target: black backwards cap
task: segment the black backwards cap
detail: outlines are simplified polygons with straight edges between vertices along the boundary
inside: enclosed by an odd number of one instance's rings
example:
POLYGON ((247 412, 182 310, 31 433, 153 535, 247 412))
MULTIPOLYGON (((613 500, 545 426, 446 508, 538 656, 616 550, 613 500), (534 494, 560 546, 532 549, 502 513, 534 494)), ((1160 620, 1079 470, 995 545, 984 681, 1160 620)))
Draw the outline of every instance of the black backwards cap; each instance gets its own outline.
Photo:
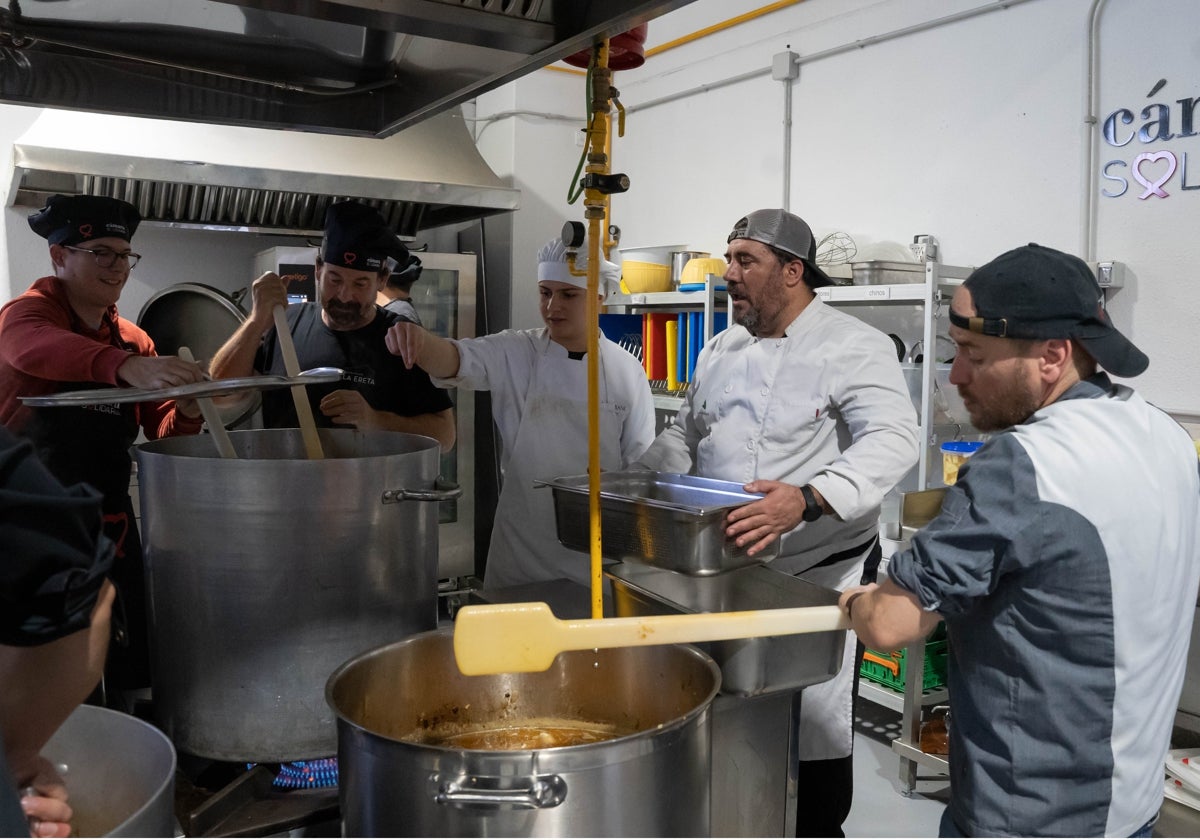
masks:
POLYGON ((754 211, 738 221, 727 239, 727 243, 737 239, 748 239, 758 241, 788 253, 803 262, 805 266, 804 279, 810 288, 834 285, 832 281, 816 263, 816 244, 811 230, 804 219, 780 209, 763 209, 754 211))
POLYGON ((950 322, 957 327, 984 335, 1022 339, 1071 339, 1079 342, 1103 369, 1117 376, 1134 377, 1145 371, 1149 363, 1148 357, 1114 327, 1103 305, 1103 294, 1091 270, 1080 258, 1032 243, 1007 252, 974 271, 963 284, 971 293, 977 316, 968 318, 950 311, 950 322))
POLYGON ((398 266, 392 276, 404 282, 414 282, 419 279, 423 270, 423 266, 420 259, 410 253, 407 256, 406 261, 400 261, 398 266))
POLYGON ((398 236, 375 209, 354 200, 332 204, 326 212, 321 257, 325 263, 356 270, 378 272, 387 271, 389 257, 402 267, 408 266, 409 252, 398 236))
POLYGON ((27 219, 32 230, 51 244, 70 246, 83 242, 108 237, 115 237, 130 242, 141 220, 141 215, 132 204, 115 198, 85 195, 71 196, 56 194, 49 198, 45 207, 27 219))

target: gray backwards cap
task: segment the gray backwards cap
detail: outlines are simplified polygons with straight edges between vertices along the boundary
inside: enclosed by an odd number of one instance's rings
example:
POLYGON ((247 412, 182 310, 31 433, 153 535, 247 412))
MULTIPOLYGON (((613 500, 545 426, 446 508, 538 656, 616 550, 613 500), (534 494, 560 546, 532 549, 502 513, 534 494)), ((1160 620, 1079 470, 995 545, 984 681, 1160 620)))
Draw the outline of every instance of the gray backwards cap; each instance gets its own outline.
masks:
POLYGON ((754 211, 738 221, 726 241, 731 242, 735 239, 748 239, 760 242, 786 252, 803 262, 805 266, 804 279, 811 289, 835 284, 815 262, 816 244, 811 230, 802 218, 781 209, 764 209, 754 211))

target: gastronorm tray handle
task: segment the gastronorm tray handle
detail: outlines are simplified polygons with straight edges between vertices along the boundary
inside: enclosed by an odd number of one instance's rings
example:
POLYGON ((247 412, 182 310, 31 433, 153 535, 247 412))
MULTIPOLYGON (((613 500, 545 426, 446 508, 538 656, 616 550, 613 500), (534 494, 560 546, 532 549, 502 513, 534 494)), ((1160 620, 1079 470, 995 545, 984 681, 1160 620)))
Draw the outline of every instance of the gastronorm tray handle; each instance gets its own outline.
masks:
POLYGON ((557 806, 565 800, 567 789, 566 780, 556 775, 531 778, 526 789, 499 789, 492 787, 479 787, 491 781, 511 785, 511 778, 490 780, 484 777, 472 776, 470 786, 460 777, 450 780, 443 780, 438 783, 438 791, 434 797, 437 804, 454 806, 473 805, 492 805, 526 809, 549 808, 557 806))
POLYGON ((438 478, 435 483, 434 489, 428 490, 401 488, 384 491, 381 498, 382 504, 392 504, 407 501, 438 502, 459 498, 463 492, 461 485, 438 478))

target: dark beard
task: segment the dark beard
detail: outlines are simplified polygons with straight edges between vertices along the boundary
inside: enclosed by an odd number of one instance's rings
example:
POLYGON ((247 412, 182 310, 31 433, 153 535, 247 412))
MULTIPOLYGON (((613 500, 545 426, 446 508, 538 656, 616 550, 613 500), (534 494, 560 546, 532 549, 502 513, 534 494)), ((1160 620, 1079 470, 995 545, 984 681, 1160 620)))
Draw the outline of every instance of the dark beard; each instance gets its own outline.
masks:
POLYGON ((1020 380, 1015 379, 993 394, 997 399, 989 404, 978 417, 972 415, 970 419, 973 426, 980 432, 1000 431, 1024 422, 1040 407, 1039 398, 1020 380))
POLYGON ((758 329, 761 324, 761 313, 755 308, 751 307, 746 310, 745 314, 739 317, 735 314, 734 320, 736 324, 743 326, 751 335, 758 336, 758 329))
POLYGON ((331 302, 324 307, 325 311, 333 325, 341 327, 356 327, 362 319, 362 309, 356 305, 331 302))
POLYGON ((747 304, 744 314, 738 317, 736 306, 734 312, 734 322, 744 327, 752 336, 769 335, 774 334, 782 314, 787 308, 788 300, 782 268, 776 266, 771 276, 762 284, 752 304, 748 295, 741 295, 739 299, 747 304))

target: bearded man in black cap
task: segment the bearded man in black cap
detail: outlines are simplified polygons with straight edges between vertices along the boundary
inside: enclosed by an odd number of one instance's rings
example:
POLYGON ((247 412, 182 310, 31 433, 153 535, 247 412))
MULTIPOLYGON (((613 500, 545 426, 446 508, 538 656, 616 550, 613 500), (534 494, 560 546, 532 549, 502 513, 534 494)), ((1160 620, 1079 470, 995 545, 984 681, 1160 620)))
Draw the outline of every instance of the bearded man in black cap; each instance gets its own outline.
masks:
MULTIPOLYGON (((112 575, 119 595, 114 611, 114 646, 109 654, 107 689, 138 689, 150 684, 141 545, 128 490, 131 472, 130 448, 141 429, 149 439, 199 432, 203 423, 197 404, 192 400, 30 409, 18 398, 109 386, 158 389, 201 381, 204 372, 196 363, 156 355, 153 342, 143 330, 117 314, 117 301, 139 256, 129 248, 141 217, 130 203, 107 197, 54 195, 28 222, 33 231, 47 240, 54 274, 40 279, 0 310, 0 421, 12 431, 32 440, 41 459, 64 486, 85 482, 102 492, 106 534, 118 547, 112 575)), ((124 705, 113 691, 107 700, 114 706, 124 705)))
MULTIPOLYGON (((918 458, 916 414, 891 339, 862 321, 825 303, 813 291, 832 282, 815 262, 815 239, 804 219, 780 209, 762 209, 739 219, 728 238, 726 281, 735 323, 705 346, 675 423, 662 432, 639 461, 653 469, 744 483, 746 491, 765 497, 729 512, 726 533, 753 556, 781 538, 779 553, 770 566, 821 586, 839 589, 873 578, 881 556, 877 523, 883 498, 911 469, 918 458)), ((839 836, 852 801, 853 685, 858 666, 853 636, 848 636, 841 670, 833 679, 804 689, 799 707, 798 836, 839 836)))
POLYGON ((949 638, 948 684, 953 718, 949 736, 950 803, 942 820, 940 836, 1150 836, 1163 799, 1163 768, 1184 676, 1200 571, 1200 471, 1190 436, 1173 419, 1106 375, 1135 377, 1148 367, 1148 358, 1113 326, 1103 307, 1102 293, 1086 263, 1060 251, 1031 244, 1005 253, 974 272, 952 296, 949 334, 959 347, 950 373, 976 428, 997 433, 966 463, 945 496, 940 514, 889 561, 885 583, 845 591, 840 601, 856 632, 871 646, 887 651, 923 638, 944 618, 949 638))
MULTIPOLYGON (((211 367, 214 378, 239 377, 252 373, 285 374, 286 370, 275 336, 274 309, 283 305, 301 369, 330 366, 345 370, 342 382, 306 387, 318 426, 406 432, 430 436, 447 452, 455 441, 455 423, 449 393, 434 386, 423 369, 407 367, 387 350, 384 335, 400 317, 376 305, 377 296, 389 277, 391 265, 408 266, 410 254, 404 245, 378 212, 360 202, 347 201, 332 205, 326 214, 324 238, 316 259, 317 302, 286 305, 286 281, 270 271, 255 280, 252 287, 253 307, 248 318, 214 356, 211 367)), ((298 422, 291 393, 283 390, 263 392, 263 425, 269 428, 295 428, 298 422)))

